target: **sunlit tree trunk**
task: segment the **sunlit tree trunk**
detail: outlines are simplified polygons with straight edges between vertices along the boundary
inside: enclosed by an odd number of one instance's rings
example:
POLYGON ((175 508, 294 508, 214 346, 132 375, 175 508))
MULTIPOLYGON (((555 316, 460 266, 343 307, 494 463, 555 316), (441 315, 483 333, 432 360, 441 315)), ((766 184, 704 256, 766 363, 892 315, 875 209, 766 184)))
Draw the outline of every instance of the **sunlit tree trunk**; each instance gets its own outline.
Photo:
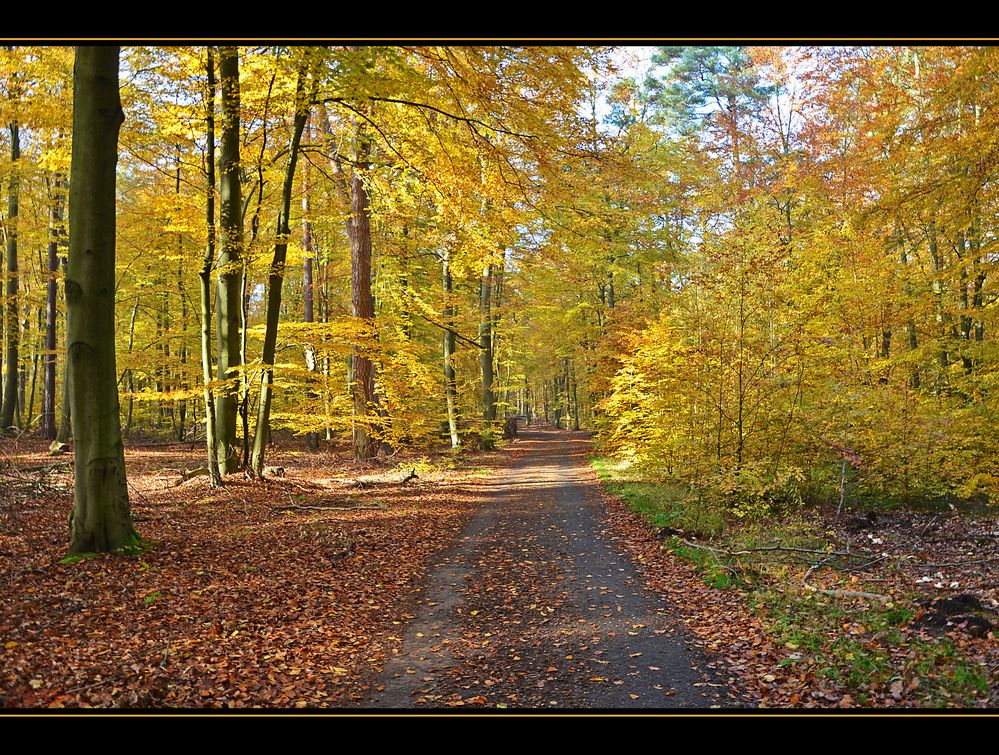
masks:
MULTIPOLYGON (((305 168, 305 184, 302 201, 302 228, 303 248, 305 255, 303 270, 303 322, 310 324, 315 321, 314 306, 314 253, 310 206, 312 185, 307 162, 305 168)), ((309 372, 316 376, 318 369, 316 351, 309 335, 304 348, 306 365, 309 372)), ((306 445, 309 451, 319 451, 319 434, 313 430, 306 433, 306 445)), ((309 393, 314 399, 317 393, 313 390, 309 393)))
MULTIPOLYGON (((188 321, 187 298, 183 283, 184 277, 184 256, 183 233, 178 233, 177 242, 178 254, 177 287, 181 310, 181 336, 178 351, 180 359, 180 366, 176 388, 186 392, 189 386, 187 380, 187 364, 188 356, 187 333, 188 321)), ((187 397, 180 398, 174 414, 177 420, 176 435, 177 441, 183 441, 186 434, 187 397)), ((176 162, 176 173, 175 194, 179 197, 181 190, 181 170, 180 147, 178 143, 176 162)))
POLYGON ((203 394, 205 409, 206 440, 210 483, 213 488, 222 484, 222 477, 217 451, 216 411, 212 388, 211 321, 211 272, 216 253, 215 196, 215 106, 216 86, 213 48, 207 47, 206 128, 207 201, 206 206, 207 235, 205 256, 199 276, 201 317, 201 356, 204 387, 203 394))
POLYGON ((262 360, 262 374, 257 419, 250 466, 252 473, 255 477, 262 477, 273 389, 273 366, 276 353, 276 341, 280 314, 281 296, 290 227, 290 216, 294 178, 301 138, 309 112, 308 100, 305 96, 305 82, 306 72, 304 64, 298 74, 296 97, 296 110, 278 222, 277 235, 268 283, 266 320, 262 360))
POLYGON ((482 407, 483 417, 486 422, 496 421, 496 398, 493 386, 494 378, 494 359, 492 330, 493 322, 491 314, 491 307, 493 287, 492 282, 492 265, 485 265, 480 282, 479 309, 480 318, 479 333, 480 359, 480 368, 482 388, 482 407))
MULTIPOLYGON (((123 432, 125 437, 129 437, 130 431, 132 426, 135 388, 134 370, 130 366, 127 370, 128 403, 125 426, 123 432)), ((130 320, 127 353, 130 357, 133 352, 135 327, 140 303, 140 297, 136 296, 132 309, 130 320)))
POLYGON ((442 257, 442 266, 443 288, 445 302, 443 311, 445 328, 443 336, 443 352, 447 417, 450 439, 452 448, 460 447, 460 439, 458 433, 456 402, 456 373, 454 365, 454 357, 456 348, 455 319, 456 312, 452 302, 453 282, 450 267, 450 250, 444 250, 442 257))
POLYGON ((56 438, 56 371, 57 363, 56 354, 57 342, 56 331, 58 286, 57 277, 59 266, 58 248, 61 237, 62 211, 62 182, 60 174, 55 174, 50 183, 49 233, 47 261, 48 277, 46 290, 45 347, 41 433, 43 438, 51 440, 56 438))
MULTIPOLYGON (((374 303, 371 287, 371 272, 372 250, 369 197, 363 178, 368 166, 369 144, 362 125, 358 121, 356 139, 356 164, 352 173, 350 183, 351 214, 347 226, 351 249, 352 315, 362 321, 364 328, 374 330, 374 303)), ((352 388, 355 420, 353 424, 353 444, 355 459, 362 460, 372 458, 376 450, 376 444, 371 436, 369 418, 372 414, 375 400, 374 393, 374 366, 372 361, 361 349, 354 347, 352 357, 352 388)))
POLYGON ((138 542, 130 511, 120 424, 115 361, 115 187, 119 129, 124 119, 118 88, 118 46, 86 46, 77 48, 74 73, 73 137, 70 183, 70 251, 66 282, 67 320, 67 357, 72 377, 70 400, 74 422, 75 481, 69 553, 112 551, 138 542))

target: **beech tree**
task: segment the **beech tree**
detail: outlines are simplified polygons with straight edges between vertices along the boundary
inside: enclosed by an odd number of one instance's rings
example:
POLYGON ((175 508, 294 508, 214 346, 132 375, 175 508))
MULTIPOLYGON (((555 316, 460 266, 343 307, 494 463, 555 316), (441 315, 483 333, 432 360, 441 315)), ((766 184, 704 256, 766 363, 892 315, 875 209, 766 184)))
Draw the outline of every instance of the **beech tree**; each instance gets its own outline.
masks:
POLYGON ((276 345, 290 226, 290 215, 292 203, 292 192, 302 135, 310 113, 309 104, 314 97, 314 91, 310 94, 307 90, 307 79, 309 75, 309 62, 307 53, 298 70, 294 104, 295 108, 292 136, 288 150, 288 160, 282 190, 275 245, 268 283, 266 311, 267 315, 262 358, 263 365, 256 428, 250 464, 250 472, 258 478, 263 476, 264 458, 269 425, 273 387, 273 364, 276 352, 276 345))
MULTIPOLYGON (((20 128, 15 112, 8 125, 10 144, 11 173, 8 182, 8 208, 5 231, 6 241, 6 287, 7 305, 5 309, 5 326, 7 341, 3 396, 0 406, 0 430, 7 432, 13 426, 18 407, 19 329, 18 223, 19 207, 19 181, 18 170, 20 158, 20 128)), ((15 109, 19 93, 15 74, 10 84, 8 96, 15 109)))
POLYGON ((221 47, 218 54, 219 84, 221 92, 222 126, 218 172, 220 181, 219 200, 220 205, 218 279, 216 303, 218 352, 217 377, 221 384, 216 396, 216 461, 223 474, 235 472, 240 464, 236 445, 237 389, 238 376, 233 372, 241 367, 240 331, 243 326, 242 317, 241 268, 243 253, 243 214, 240 169, 240 96, 238 47, 221 47))
POLYGON ((116 168, 118 156, 118 132, 124 120, 118 87, 119 48, 112 46, 77 47, 74 76, 73 138, 70 183, 70 250, 66 281, 68 370, 72 376, 69 395, 73 418, 75 470, 74 501, 70 524, 70 553, 109 552, 140 542, 133 526, 128 495, 121 428, 115 356, 115 296, 116 168))

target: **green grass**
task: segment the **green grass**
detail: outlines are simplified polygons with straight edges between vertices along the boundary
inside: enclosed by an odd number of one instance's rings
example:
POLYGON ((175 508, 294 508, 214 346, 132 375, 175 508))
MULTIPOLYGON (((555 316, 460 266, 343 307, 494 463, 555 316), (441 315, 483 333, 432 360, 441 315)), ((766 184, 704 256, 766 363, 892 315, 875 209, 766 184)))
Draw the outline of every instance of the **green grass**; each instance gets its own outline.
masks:
POLYGON ((627 502, 632 510, 645 516, 653 526, 662 528, 671 527, 698 534, 703 537, 716 537, 725 530, 725 519, 722 512, 707 503, 688 499, 688 490, 678 483, 645 481, 631 473, 628 466, 612 459, 597 457, 591 461, 607 490, 627 502))

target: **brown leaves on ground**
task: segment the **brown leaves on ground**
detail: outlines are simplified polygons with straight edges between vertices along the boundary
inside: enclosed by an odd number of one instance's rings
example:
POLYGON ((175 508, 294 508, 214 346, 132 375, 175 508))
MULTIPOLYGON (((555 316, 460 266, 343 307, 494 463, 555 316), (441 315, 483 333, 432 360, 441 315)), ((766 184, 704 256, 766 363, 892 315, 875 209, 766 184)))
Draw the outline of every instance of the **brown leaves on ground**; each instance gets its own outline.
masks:
MULTIPOLYGON (((401 626, 411 616, 429 558, 449 543, 469 515, 478 478, 465 471, 421 472, 421 477, 399 485, 398 457, 389 464, 361 467, 330 451, 309 455, 288 447, 273 450, 271 463, 285 467, 285 478, 256 483, 231 475, 224 489, 211 491, 204 476, 176 485, 180 468, 198 466, 203 450, 182 444, 126 450, 133 513, 141 536, 155 545, 138 557, 103 556, 64 565, 72 487, 68 467, 48 473, 13 471, 52 464, 41 441, 4 442, 4 474, 0 483, 0 705, 8 707, 320 707, 341 705, 367 696, 366 682, 400 640, 401 626), (279 505, 329 500, 384 503, 384 509, 350 511, 274 510, 279 505)), ((504 457, 501 453, 475 457, 478 468, 504 457)))

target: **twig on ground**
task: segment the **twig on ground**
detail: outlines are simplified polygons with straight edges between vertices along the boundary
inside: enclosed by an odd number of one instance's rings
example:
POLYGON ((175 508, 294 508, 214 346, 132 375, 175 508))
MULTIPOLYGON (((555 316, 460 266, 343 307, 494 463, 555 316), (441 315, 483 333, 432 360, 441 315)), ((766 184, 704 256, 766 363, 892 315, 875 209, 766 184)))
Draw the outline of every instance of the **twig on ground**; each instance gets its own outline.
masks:
POLYGON ((999 556, 987 558, 956 562, 934 563, 914 563, 914 565, 922 567, 930 567, 935 568, 961 566, 999 561, 999 556))
POLYGON ((71 689, 67 690, 66 694, 73 694, 110 683, 115 680, 112 678, 108 678, 103 680, 71 689))
POLYGON ((816 587, 808 582, 809 575, 816 569, 832 560, 833 559, 826 559, 815 564, 806 571, 802 579, 803 586, 810 591, 822 594, 834 596, 851 597, 874 599, 884 602, 889 602, 891 598, 878 594, 861 591, 835 589, 831 590, 816 587))
MULTIPOLYGON (((302 510, 341 511, 368 510, 386 510, 387 506, 381 501, 375 501, 369 502, 375 505, 358 505, 346 507, 311 505, 296 504, 289 490, 285 489, 292 504, 279 506, 271 507, 271 511, 302 510)), ((349 499, 330 499, 333 500, 351 500, 349 499)))
POLYGON ((143 494, 128 480, 128 487, 137 495, 148 505, 153 506, 154 504, 143 494))
POLYGON ((803 553, 822 556, 828 556, 848 558, 863 558, 866 554, 843 551, 824 551, 792 547, 778 546, 768 546, 744 549, 736 551, 714 548, 684 539, 680 539, 683 543, 692 547, 714 552, 721 553, 731 556, 746 555, 759 552, 780 552, 803 553))
POLYGON ((934 515, 932 519, 924 526, 920 532, 920 537, 924 536, 931 526, 939 519, 939 515, 934 515))

